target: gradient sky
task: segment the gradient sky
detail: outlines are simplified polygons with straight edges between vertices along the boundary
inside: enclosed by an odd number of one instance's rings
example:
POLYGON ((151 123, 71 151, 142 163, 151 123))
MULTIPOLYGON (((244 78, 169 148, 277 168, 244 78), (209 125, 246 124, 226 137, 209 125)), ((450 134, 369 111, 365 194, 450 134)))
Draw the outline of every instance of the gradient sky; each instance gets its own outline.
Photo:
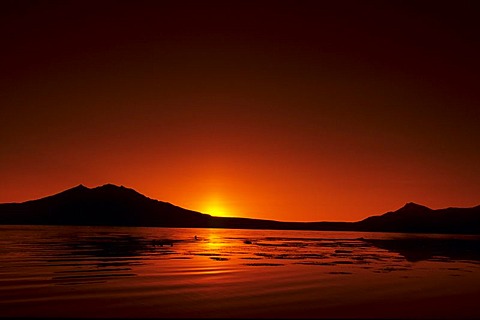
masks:
POLYGON ((411 201, 435 208, 480 205, 480 25, 478 1, 111 1, 14 1, 0 1, 0 202, 20 202, 53 194, 82 183, 89 187, 112 183, 132 188, 150 197, 213 215, 250 217, 290 221, 354 221, 398 208, 411 201))

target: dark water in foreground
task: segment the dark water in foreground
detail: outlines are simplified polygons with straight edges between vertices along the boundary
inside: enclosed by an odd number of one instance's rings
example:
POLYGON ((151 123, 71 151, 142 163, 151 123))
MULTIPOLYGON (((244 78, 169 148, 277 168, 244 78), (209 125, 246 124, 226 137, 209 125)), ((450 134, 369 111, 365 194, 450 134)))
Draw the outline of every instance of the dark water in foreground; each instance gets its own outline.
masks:
POLYGON ((157 228, 8 226, 0 226, 0 317, 113 317, 117 318, 140 317, 212 317, 361 318, 480 318, 480 236, 426 235, 348 232, 157 228))

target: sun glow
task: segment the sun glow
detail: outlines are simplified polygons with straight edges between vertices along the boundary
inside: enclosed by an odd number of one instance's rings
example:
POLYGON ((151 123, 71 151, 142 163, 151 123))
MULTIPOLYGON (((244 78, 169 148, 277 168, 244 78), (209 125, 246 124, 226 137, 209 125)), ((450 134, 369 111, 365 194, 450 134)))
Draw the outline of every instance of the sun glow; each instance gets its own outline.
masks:
POLYGON ((225 205, 220 199, 218 196, 212 196, 203 204, 202 208, 203 208, 202 212, 205 213, 215 216, 227 217, 232 215, 231 214, 231 213, 225 205))

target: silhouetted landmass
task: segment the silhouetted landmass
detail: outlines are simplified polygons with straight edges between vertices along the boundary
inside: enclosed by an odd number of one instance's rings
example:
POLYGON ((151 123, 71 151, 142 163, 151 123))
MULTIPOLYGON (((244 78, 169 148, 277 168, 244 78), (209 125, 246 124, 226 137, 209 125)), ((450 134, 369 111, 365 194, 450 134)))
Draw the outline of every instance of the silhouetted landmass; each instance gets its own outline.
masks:
POLYGON ((417 233, 451 233, 474 234, 480 234, 480 206, 469 208, 449 208, 434 210, 424 206, 413 203, 408 203, 397 211, 386 213, 380 216, 371 216, 359 222, 355 223, 357 230, 362 231, 404 232, 417 233))
POLYGON ((480 206, 469 208, 451 208, 436 210, 412 203, 407 204, 396 212, 389 212, 379 216, 373 216, 358 222, 285 222, 270 220, 230 217, 216 217, 176 206, 169 203, 151 199, 129 188, 108 184, 94 188, 88 188, 82 185, 67 190, 58 194, 36 200, 19 203, 12 203, 0 204, 0 224, 35 225, 69 225, 179 227, 258 229, 322 230, 345 231, 369 231, 435 233, 451 233, 480 234, 480 206))

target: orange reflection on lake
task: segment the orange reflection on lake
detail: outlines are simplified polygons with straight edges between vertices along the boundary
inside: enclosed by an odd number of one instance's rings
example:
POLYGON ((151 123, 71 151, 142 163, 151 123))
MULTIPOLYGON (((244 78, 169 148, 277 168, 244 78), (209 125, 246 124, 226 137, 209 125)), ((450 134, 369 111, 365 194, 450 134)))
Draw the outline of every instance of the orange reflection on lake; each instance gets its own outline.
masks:
POLYGON ((261 230, 153 228, 12 226, 0 226, 0 317, 122 317, 162 317, 319 318, 479 318, 480 312, 475 308, 480 292, 480 236, 427 235, 380 233, 261 230))

